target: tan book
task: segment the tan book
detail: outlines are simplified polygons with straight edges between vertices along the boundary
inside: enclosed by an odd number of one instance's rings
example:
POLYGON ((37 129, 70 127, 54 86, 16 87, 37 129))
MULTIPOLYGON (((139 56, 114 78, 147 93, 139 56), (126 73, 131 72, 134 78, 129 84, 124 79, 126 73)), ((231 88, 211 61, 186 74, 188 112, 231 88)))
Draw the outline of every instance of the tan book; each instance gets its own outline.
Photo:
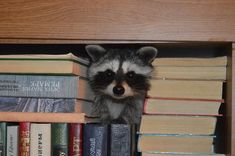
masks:
POLYGON ((141 135, 139 136, 138 145, 138 150, 141 152, 171 152, 185 154, 190 154, 192 153, 197 154, 213 154, 213 147, 212 143, 214 138, 209 136, 183 136, 163 135, 141 135))
POLYGON ((66 123, 84 123, 85 121, 85 114, 83 113, 45 113, 35 112, 37 113, 31 112, 0 112, 0 119, 1 121, 12 122, 47 122, 66 123))
POLYGON ((158 153, 144 152, 142 152, 142 156, 225 156, 225 154, 203 154, 197 155, 199 154, 181 154, 177 153, 179 154, 175 153, 170 154, 158 153))
POLYGON ((45 124, 31 123, 30 134, 30 156, 37 156, 41 155, 46 156, 51 156, 51 124, 45 124))
POLYGON ((215 99, 219 100, 222 99, 222 90, 223 82, 221 81, 193 81, 173 80, 156 80, 152 79, 150 82, 151 84, 151 88, 148 92, 148 96, 150 97, 175 98, 179 98, 198 99, 215 99))
POLYGON ((142 117, 140 127, 140 131, 138 131, 142 134, 181 134, 200 135, 214 135, 217 118, 212 116, 189 116, 169 115, 142 115, 142 117))
POLYGON ((186 115, 199 115, 212 116, 216 116, 220 115, 219 113, 219 109, 223 100, 200 100, 194 99, 188 100, 190 99, 169 98, 146 98, 145 101, 144 106, 144 110, 143 110, 145 114, 167 114, 186 115))
POLYGON ((184 66, 193 67, 191 66, 198 67, 225 67, 227 64, 227 56, 222 56, 220 57, 202 58, 185 58, 187 57, 181 58, 183 57, 179 58, 176 57, 172 58, 157 58, 152 62, 153 66, 184 66))
POLYGON ((29 54, 31 55, 0 55, 0 72, 6 74, 12 74, 10 73, 19 74, 60 74, 64 75, 65 74, 78 75, 84 77, 86 77, 86 73, 88 62, 86 59, 80 58, 70 53, 67 54, 55 55, 49 55, 45 54, 37 55, 29 54))
POLYGON ((194 67, 176 66, 155 66, 153 72, 153 78, 160 79, 183 79, 202 80, 226 80, 226 67, 194 67))

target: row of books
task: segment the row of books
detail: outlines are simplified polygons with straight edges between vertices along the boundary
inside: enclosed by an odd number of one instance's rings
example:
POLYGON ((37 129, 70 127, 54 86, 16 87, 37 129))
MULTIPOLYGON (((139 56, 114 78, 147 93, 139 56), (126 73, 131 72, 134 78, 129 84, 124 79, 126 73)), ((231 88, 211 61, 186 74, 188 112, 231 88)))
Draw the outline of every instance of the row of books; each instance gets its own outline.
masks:
POLYGON ((154 60, 153 65, 156 66, 154 70, 154 74, 151 81, 151 88, 145 101, 144 109, 139 132, 138 146, 138 150, 142 152, 142 156, 159 155, 221 155, 215 153, 214 146, 214 142, 216 137, 215 132, 217 122, 217 118, 223 115, 219 113, 219 108, 224 101, 222 96, 223 84, 226 80, 226 71, 227 57, 217 57, 213 58, 161 58, 154 60))
POLYGON ((38 155, 45 156, 49 156, 53 155, 58 156, 62 155, 77 156, 99 156, 118 156, 122 155, 127 156, 135 155, 135 127, 130 125, 120 124, 103 125, 99 124, 92 124, 70 123, 38 123, 22 122, 18 123, 4 122, 0 122, 0 150, 1 156, 6 156, 10 155, 19 156, 34 156, 38 155))

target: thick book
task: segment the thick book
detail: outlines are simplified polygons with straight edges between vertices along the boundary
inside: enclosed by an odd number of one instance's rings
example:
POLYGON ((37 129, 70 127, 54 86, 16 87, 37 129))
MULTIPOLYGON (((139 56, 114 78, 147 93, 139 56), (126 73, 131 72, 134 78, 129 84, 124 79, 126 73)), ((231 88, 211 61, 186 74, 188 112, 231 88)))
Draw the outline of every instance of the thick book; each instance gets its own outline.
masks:
POLYGON ((5 156, 6 155, 7 141, 6 142, 7 136, 7 130, 6 132, 7 123, 5 122, 0 122, 0 156, 5 156))
POLYGON ((138 151, 141 152, 156 152, 169 153, 188 154, 198 154, 196 155, 205 154, 214 154, 213 144, 214 136, 201 136, 181 135, 139 135, 138 146, 138 151))
POLYGON ((83 140, 83 124, 81 123, 70 123, 69 126, 69 156, 82 156, 83 148, 82 150, 83 140))
POLYGON ((211 116, 189 116, 169 115, 143 115, 141 121, 140 127, 140 131, 138 131, 142 134, 181 134, 200 135, 214 135, 216 125, 217 117, 211 116))
POLYGON ((58 156, 62 155, 64 156, 68 156, 69 142, 68 144, 69 139, 68 123, 52 123, 51 126, 51 155, 54 156, 58 156))
POLYGON ((174 66, 156 66, 154 68, 152 77, 156 79, 174 79, 193 80, 216 80, 225 81, 226 79, 226 66, 222 67, 196 67, 174 66))
POLYGON ((14 73, 15 74, 57 74, 66 75, 64 74, 78 75, 83 77, 87 77, 86 76, 87 65, 90 63, 86 59, 82 58, 76 56, 71 53, 67 53, 69 54, 59 54, 55 55, 43 54, 32 54, 10 55, 0 55, 0 73, 10 74, 14 73))
POLYGON ((55 76, 49 75, 12 75, 14 74, 8 75, 3 74, 1 75, 0 76, 0 96, 21 97, 51 98, 68 98, 89 99, 93 99, 92 93, 89 88, 88 81, 78 76, 64 76, 60 75, 55 76))
POLYGON ((179 154, 175 153, 170 154, 168 153, 154 152, 142 152, 142 156, 227 156, 224 154, 199 154, 201 155, 195 154, 181 154, 177 153, 179 154))
POLYGON ((206 99, 221 100, 222 98, 223 82, 221 81, 197 81, 169 80, 161 80, 151 79, 150 84, 151 82, 151 87, 149 91, 148 92, 148 96, 150 97, 175 98, 198 99, 206 99))
POLYGON ((191 99, 171 98, 146 98, 145 101, 143 110, 144 114, 164 114, 175 115, 173 114, 182 115, 189 115, 208 116, 220 116, 219 109, 221 105, 225 101, 221 100, 203 100, 191 99))
POLYGON ((132 138, 132 134, 131 125, 125 124, 111 124, 110 133, 110 156, 131 156, 133 154, 132 151, 132 141, 131 143, 132 138))
POLYGON ((30 131, 31 123, 29 122, 20 122, 19 125, 19 156, 30 156, 30 131))
POLYGON ((83 99, 67 98, 39 98, 21 97, 0 97, 0 112, 36 112, 55 113, 68 113, 79 112, 83 111, 81 106, 91 105, 92 101, 82 100, 83 99))
POLYGON ((30 141, 30 156, 51 156, 51 124, 45 124, 31 123, 30 136, 31 134, 30 141))
POLYGON ((197 67, 223 67, 227 65, 227 56, 219 56, 221 57, 216 57, 202 58, 184 57, 165 58, 159 58, 155 59, 152 63, 153 66, 176 66, 197 67))
POLYGON ((7 128, 7 156, 18 156, 19 152, 19 125, 8 125, 7 128))
POLYGON ((97 124, 86 124, 84 125, 84 129, 83 144, 83 155, 86 156, 108 156, 108 127, 107 125, 97 124))

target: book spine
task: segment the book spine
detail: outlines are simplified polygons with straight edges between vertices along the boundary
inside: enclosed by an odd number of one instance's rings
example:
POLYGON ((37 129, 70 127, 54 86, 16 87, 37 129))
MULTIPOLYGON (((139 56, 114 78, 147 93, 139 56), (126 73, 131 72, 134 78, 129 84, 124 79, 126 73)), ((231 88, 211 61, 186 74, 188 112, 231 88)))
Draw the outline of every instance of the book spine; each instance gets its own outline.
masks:
POLYGON ((69 133, 70 131, 69 136, 69 156, 82 156, 82 147, 83 133, 82 124, 78 123, 71 123, 69 126, 69 133))
POLYGON ((30 129, 31 123, 29 122, 20 122, 19 125, 19 140, 20 138, 19 145, 19 156, 30 156, 30 129))
POLYGON ((31 135, 30 142, 30 155, 33 156, 50 156, 51 154, 51 124, 39 124, 33 123, 31 124, 30 135, 31 135))
POLYGON ((44 76, 38 75, 6 75, 2 74, 4 75, 0 75, 0 96, 27 97, 42 97, 65 98, 78 98, 78 83, 79 77, 77 76, 52 76, 42 75, 44 76))
POLYGON ((83 142, 84 140, 83 149, 83 155, 86 156, 108 156, 108 147, 107 149, 108 143, 108 127, 107 125, 93 124, 85 124, 84 127, 84 131, 83 142))
POLYGON ((110 145, 111 145, 110 150, 110 156, 121 156, 119 155, 126 156, 131 156, 131 127, 130 125, 122 124, 111 124, 110 137, 111 138, 110 145))
POLYGON ((64 156, 68 156, 68 124, 66 123, 52 123, 51 128, 51 135, 52 133, 51 140, 52 140, 51 144, 52 148, 51 147, 52 152, 51 156, 59 156, 63 155, 64 156))
POLYGON ((17 125, 12 126, 14 125, 10 126, 7 126, 7 156, 18 156, 19 152, 18 150, 19 142, 19 126, 17 125))
POLYGON ((6 127, 7 123, 5 122, 1 122, 0 125, 0 156, 5 156, 6 154, 6 141, 7 143, 6 138, 6 127))

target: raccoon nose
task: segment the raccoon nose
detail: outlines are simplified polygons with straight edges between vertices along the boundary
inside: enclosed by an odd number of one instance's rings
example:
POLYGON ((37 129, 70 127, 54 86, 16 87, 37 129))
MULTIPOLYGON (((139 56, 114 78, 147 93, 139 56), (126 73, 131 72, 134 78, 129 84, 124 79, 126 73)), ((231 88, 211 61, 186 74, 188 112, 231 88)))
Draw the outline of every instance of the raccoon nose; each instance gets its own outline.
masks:
POLYGON ((119 96, 123 95, 125 91, 124 87, 120 86, 115 86, 113 89, 113 93, 118 96, 119 96))

